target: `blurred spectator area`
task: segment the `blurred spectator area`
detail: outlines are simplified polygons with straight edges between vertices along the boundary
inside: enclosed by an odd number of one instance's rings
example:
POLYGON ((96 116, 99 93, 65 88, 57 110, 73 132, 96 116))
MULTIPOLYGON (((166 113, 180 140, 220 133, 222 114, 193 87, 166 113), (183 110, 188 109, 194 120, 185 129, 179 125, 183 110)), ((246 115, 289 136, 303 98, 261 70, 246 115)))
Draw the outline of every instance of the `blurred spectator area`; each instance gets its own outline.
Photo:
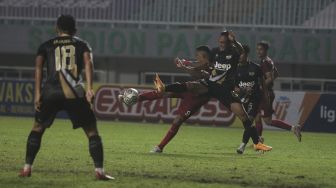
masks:
POLYGON ((12 19, 41 20, 52 20, 62 13, 66 13, 74 15, 80 21, 93 22, 129 23, 146 24, 181 25, 204 26, 224 25, 223 23, 229 26, 252 27, 299 28, 327 29, 336 27, 336 4, 335 0, 0 0, 0 18, 12 19))

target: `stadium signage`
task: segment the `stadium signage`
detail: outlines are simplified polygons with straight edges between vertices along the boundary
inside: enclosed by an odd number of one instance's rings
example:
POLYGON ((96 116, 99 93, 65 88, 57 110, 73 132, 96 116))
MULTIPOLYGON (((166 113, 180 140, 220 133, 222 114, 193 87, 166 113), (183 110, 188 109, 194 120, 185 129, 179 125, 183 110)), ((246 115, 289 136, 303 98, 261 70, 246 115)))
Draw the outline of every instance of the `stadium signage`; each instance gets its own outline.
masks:
MULTIPOLYGON (((177 114, 178 106, 180 102, 180 99, 176 99, 166 98, 161 99, 152 101, 144 101, 130 107, 129 107, 122 103, 118 102, 117 97, 119 93, 124 89, 117 86, 103 86, 98 89, 96 93, 94 109, 96 114, 98 118, 108 120, 123 120, 141 122, 153 122, 157 123, 161 121, 167 123, 171 123, 177 114)), ((235 116, 223 106, 216 101, 212 100, 202 107, 199 112, 195 113, 187 122, 191 124, 209 125, 222 126, 228 126, 232 124, 235 119, 235 116)), ((141 92, 148 91, 148 88, 136 88, 141 92)))
MULTIPOLYGON (((303 131, 322 132, 332 132, 336 133, 336 94, 326 94, 303 92, 286 92, 276 91, 276 97, 273 106, 275 110, 273 118, 283 120, 291 124, 298 124, 303 125, 303 131)), ((145 101, 129 107, 122 103, 118 103, 117 95, 122 91, 124 87, 116 85, 96 85, 95 88, 99 87, 96 91, 95 103, 93 107, 98 119, 112 120, 160 123, 158 122, 171 123, 177 113, 177 108, 180 102, 180 99, 169 99, 169 98, 152 101, 145 101)), ((0 115, 23 116, 34 116, 34 107, 33 103, 34 97, 34 82, 23 80, 0 80, 0 115)), ((210 126, 216 126, 223 127, 232 126, 237 119, 233 114, 215 100, 211 100, 188 120, 188 124, 196 124, 210 126)), ((151 89, 148 87, 138 87, 136 87, 141 92, 151 89)), ((58 117, 63 118, 67 117, 66 114, 61 112, 58 117)), ((240 123, 236 124, 241 128, 240 123)))
MULTIPOLYGON (((95 55, 100 56, 141 57, 156 58, 181 56, 182 57, 193 57, 195 47, 202 44, 207 44, 210 46, 217 46, 218 29, 197 30, 189 29, 172 29, 168 30, 158 29, 127 29, 109 28, 96 26, 94 27, 83 27, 79 28, 79 36, 90 42, 93 48, 95 55)), ((314 34, 302 32, 286 32, 262 30, 256 31, 237 31, 237 37, 243 43, 253 46, 260 40, 267 40, 271 42, 272 46, 270 50, 270 55, 276 62, 299 63, 315 63, 328 64, 336 62, 336 53, 332 53, 336 46, 336 36, 334 32, 326 33, 316 33, 314 34)), ((26 53, 35 54, 39 44, 51 37, 55 36, 54 27, 40 27, 21 25, 8 25, 0 30, 1 41, 0 46, 0 52, 13 53, 26 53), (20 37, 16 37, 19 30, 20 32, 20 37)), ((255 53, 255 48, 251 48, 251 58, 256 60, 255 53)))
POLYGON ((33 115, 34 111, 33 102, 34 82, 30 81, 26 81, 4 80, 0 80, 0 114, 13 115, 19 114, 24 115, 33 115))

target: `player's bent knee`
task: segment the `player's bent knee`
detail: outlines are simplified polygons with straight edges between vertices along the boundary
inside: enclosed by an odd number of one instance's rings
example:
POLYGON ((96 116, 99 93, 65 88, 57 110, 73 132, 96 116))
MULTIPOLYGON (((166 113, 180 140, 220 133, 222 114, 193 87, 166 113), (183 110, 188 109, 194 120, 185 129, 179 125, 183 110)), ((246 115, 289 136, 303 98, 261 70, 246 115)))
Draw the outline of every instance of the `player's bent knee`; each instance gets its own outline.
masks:
POLYGON ((41 124, 37 122, 35 122, 33 126, 32 131, 39 132, 41 133, 44 132, 45 129, 42 124, 41 124))
POLYGON ((88 138, 92 137, 93 136, 99 136, 98 131, 96 127, 92 127, 88 128, 83 127, 83 129, 88 138))

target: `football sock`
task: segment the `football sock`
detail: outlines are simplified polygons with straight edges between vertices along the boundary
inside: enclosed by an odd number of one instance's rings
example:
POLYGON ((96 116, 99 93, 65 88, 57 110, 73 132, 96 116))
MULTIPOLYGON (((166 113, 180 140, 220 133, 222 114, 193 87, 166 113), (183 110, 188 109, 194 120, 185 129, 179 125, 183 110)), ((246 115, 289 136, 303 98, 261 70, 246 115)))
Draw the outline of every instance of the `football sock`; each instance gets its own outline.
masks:
POLYGON ((92 158, 94 162, 95 168, 103 168, 103 146, 101 141, 101 137, 97 135, 89 137, 89 151, 92 158))
MULTIPOLYGON (((253 126, 252 125, 252 121, 248 119, 244 121, 243 120, 243 124, 246 131, 247 131, 246 134, 250 135, 250 137, 251 137, 254 144, 257 144, 259 141, 259 137, 257 131, 257 129, 253 126)), ((245 131, 243 132, 245 133, 245 131)))
POLYGON ((247 144, 250 138, 250 135, 249 130, 245 129, 243 135, 242 143, 243 142, 245 144, 247 144))
POLYGON ((272 126, 287 130, 291 130, 292 128, 292 126, 280 120, 272 120, 271 125, 272 126))
POLYGON ((171 127, 161 142, 158 146, 161 150, 172 140, 177 133, 180 127, 180 125, 183 123, 179 123, 175 124, 173 123, 171 127))
POLYGON ((170 84, 165 86, 165 91, 168 92, 175 92, 179 93, 188 91, 187 90, 187 86, 186 83, 173 83, 175 84, 170 84))
POLYGON ((139 95, 138 99, 138 103, 139 102, 147 100, 153 100, 157 99, 162 98, 162 94, 157 92, 158 91, 149 91, 151 92, 146 92, 139 95))
POLYGON ((95 172, 98 172, 100 174, 104 174, 104 169, 102 168, 95 168, 95 172))
POLYGON ((26 151, 26 156, 25 163, 29 165, 32 165, 37 154, 40 148, 43 132, 41 132, 31 131, 29 135, 27 140, 26 151))
POLYGON ((249 128, 251 130, 249 131, 254 144, 258 144, 259 142, 259 138, 258 133, 256 127, 252 126, 249 128))
POLYGON ((25 171, 31 168, 33 166, 29 164, 25 164, 23 170, 24 168, 24 172, 25 171))
POLYGON ((258 135, 261 136, 262 136, 263 129, 263 125, 261 121, 260 123, 256 123, 256 127, 258 135))

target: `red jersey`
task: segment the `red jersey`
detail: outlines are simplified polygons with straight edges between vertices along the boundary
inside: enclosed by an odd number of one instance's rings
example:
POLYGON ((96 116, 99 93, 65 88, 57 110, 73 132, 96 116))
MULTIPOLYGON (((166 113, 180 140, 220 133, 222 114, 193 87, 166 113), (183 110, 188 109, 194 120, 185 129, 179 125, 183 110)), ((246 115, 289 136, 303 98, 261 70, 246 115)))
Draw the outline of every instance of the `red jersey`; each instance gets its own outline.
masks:
MULTIPOLYGON (((276 70, 276 68, 273 61, 268 56, 261 60, 260 66, 262 71, 262 72, 264 76, 265 79, 266 77, 266 73, 270 72, 272 72, 270 73, 274 75, 274 74, 276 70)), ((269 90, 273 90, 273 81, 269 86, 268 88, 269 90)))

